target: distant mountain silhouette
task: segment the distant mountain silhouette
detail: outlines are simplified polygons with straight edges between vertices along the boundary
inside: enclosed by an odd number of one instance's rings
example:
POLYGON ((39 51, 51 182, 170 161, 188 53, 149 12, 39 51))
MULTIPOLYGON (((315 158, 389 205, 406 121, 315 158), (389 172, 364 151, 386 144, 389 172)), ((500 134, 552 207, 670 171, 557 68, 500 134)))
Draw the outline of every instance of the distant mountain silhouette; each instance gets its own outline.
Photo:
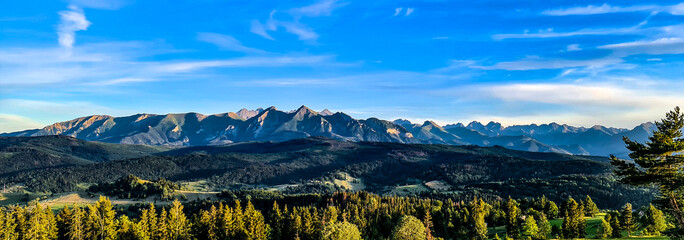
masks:
POLYGON ((164 115, 143 114, 121 117, 114 117, 106 115, 95 115, 58 123, 39 129, 0 134, 0 136, 27 136, 66 135, 85 140, 111 143, 186 146, 219 145, 238 142, 259 141, 283 141, 314 136, 320 136, 347 141, 359 141, 494 146, 497 145, 512 149, 537 152, 551 152, 580 155, 593 155, 606 156, 612 153, 625 158, 627 152, 622 141, 623 135, 637 141, 645 141, 655 128, 653 123, 644 123, 631 130, 596 126, 590 128, 576 127, 554 123, 538 125, 534 124, 503 127, 501 123, 491 122, 484 124, 474 121, 466 125, 460 123, 442 126, 428 120, 422 124, 414 124, 407 120, 388 121, 375 118, 355 119, 342 112, 334 113, 326 109, 319 113, 304 106, 295 110, 287 112, 278 110, 274 107, 252 110, 242 109, 237 112, 209 115, 194 113, 168 114, 164 115))

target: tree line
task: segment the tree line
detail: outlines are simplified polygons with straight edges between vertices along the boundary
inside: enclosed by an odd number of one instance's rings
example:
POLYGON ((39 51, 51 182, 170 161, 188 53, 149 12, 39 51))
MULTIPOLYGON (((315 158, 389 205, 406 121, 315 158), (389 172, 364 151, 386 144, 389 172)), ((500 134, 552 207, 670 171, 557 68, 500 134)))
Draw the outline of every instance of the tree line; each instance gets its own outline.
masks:
MULTIPOLYGON (((599 210, 589 196, 579 201, 570 198, 559 206, 545 197, 530 199, 502 199, 488 202, 476 197, 468 202, 443 201, 428 198, 381 196, 365 192, 349 193, 344 192, 322 195, 271 195, 252 192, 230 202, 223 200, 214 201, 206 200, 188 202, 184 205, 178 199, 166 206, 147 205, 133 212, 115 208, 107 197, 101 197, 96 203, 84 206, 65 207, 56 214, 49 208, 36 202, 24 207, 14 206, 0 210, 0 239, 11 240, 38 239, 42 240, 63 239, 73 240, 77 239, 124 240, 132 239, 151 240, 204 239, 298 239, 302 240, 337 239, 517 239, 582 238, 586 236, 586 218, 598 214, 599 210), (489 232, 491 227, 502 226, 507 230, 500 235, 489 232), (562 217, 562 225, 552 225, 549 220, 562 217)), ((652 205, 640 212, 643 216, 634 216, 632 206, 628 204, 620 211, 609 211, 598 228, 597 238, 623 237, 621 231, 625 231, 629 234, 658 235, 673 225, 667 224, 663 213, 652 205)))

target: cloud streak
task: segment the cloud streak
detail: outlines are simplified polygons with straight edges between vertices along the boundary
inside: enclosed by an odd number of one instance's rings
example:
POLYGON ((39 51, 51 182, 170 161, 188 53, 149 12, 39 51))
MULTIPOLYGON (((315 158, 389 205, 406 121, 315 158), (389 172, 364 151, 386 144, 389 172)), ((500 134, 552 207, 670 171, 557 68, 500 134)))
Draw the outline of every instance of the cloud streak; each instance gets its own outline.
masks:
POLYGON ((68 10, 63 11, 59 12, 60 18, 60 23, 58 27, 57 26, 58 41, 61 46, 68 49, 72 48, 75 42, 75 32, 80 31, 87 30, 91 23, 86 18, 82 10, 75 5, 71 5, 68 10))
POLYGON ((666 6, 656 5, 642 5, 622 7, 623 6, 612 6, 606 3, 602 5, 591 5, 580 7, 575 7, 554 9, 546 10, 542 12, 543 15, 556 16, 585 15, 607 14, 612 13, 642 12, 667 12, 674 15, 680 15, 684 14, 684 3, 666 6))
POLYGON ((263 54, 268 53, 260 49, 252 48, 244 46, 240 41, 231 36, 217 33, 203 32, 197 33, 197 40, 213 44, 221 48, 226 50, 246 53, 251 54, 263 54))
POLYGON ((323 0, 310 5, 298 8, 291 9, 290 11, 292 15, 299 16, 313 17, 324 16, 330 16, 333 10, 343 6, 347 4, 341 3, 337 0, 323 0))
POLYGON ((556 59, 541 58, 536 56, 530 56, 521 60, 506 62, 499 62, 493 65, 484 66, 480 65, 473 65, 469 67, 486 70, 498 70, 521 71, 528 70, 551 69, 558 69, 582 67, 589 68, 599 68, 619 64, 625 62, 621 58, 609 57, 596 59, 580 60, 556 59))
POLYGON ((314 18, 312 17, 330 16, 335 9, 345 6, 347 3, 342 3, 337 0, 321 0, 313 4, 302 7, 289 9, 284 11, 272 10, 269 15, 269 18, 264 25, 260 21, 256 20, 251 21, 250 32, 258 35, 270 40, 276 40, 267 32, 275 32, 281 27, 287 32, 298 36, 299 40, 311 42, 315 42, 319 36, 314 30, 301 22, 302 17, 314 18), (277 13, 285 13, 289 16, 290 20, 281 20, 275 17, 277 13))

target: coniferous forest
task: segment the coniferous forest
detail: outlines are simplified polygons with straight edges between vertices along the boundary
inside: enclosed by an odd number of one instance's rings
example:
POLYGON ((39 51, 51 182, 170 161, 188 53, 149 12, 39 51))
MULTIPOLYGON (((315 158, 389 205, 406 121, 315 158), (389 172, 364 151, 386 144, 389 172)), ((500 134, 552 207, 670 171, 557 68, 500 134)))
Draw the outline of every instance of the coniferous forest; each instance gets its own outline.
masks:
POLYGON ((478 198, 465 202, 427 198, 380 196, 365 192, 324 194, 288 195, 258 191, 243 191, 239 192, 224 192, 220 201, 191 201, 184 204, 177 200, 166 206, 138 205, 122 208, 113 206, 107 197, 102 197, 94 204, 83 206, 67 206, 55 213, 51 209, 34 202, 24 207, 15 206, 2 209, 0 216, 0 238, 5 239, 505 239, 542 239, 559 238, 568 239, 589 237, 603 239, 621 237, 626 234, 644 236, 658 236, 674 226, 666 221, 665 214, 652 205, 635 212, 629 204, 619 211, 603 211, 598 209, 590 197, 575 200, 571 198, 562 203, 556 203, 544 197, 514 200, 510 198, 487 202, 478 198), (600 214, 604 216, 589 234, 586 217, 593 217, 600 214))
MULTIPOLYGON (((108 197, 102 196, 93 204, 76 204, 54 209, 33 201, 23 206, 15 205, 0 208, 0 239, 9 240, 38 239, 310 239, 565 239, 588 238, 604 239, 637 237, 681 239, 684 227, 681 207, 684 183, 682 172, 684 143, 681 130, 684 125, 684 116, 678 107, 656 124, 658 128, 647 143, 636 143, 625 137, 632 161, 611 157, 615 177, 624 184, 652 188, 660 191, 651 204, 634 205, 627 203, 618 207, 600 208, 591 196, 569 196, 557 202, 546 196, 518 198, 470 192, 467 199, 457 193, 443 194, 436 192, 414 196, 380 195, 365 191, 291 194, 270 190, 225 190, 217 194, 215 199, 177 199, 159 204, 147 203, 114 206, 108 197)), ((144 198, 150 195, 159 195, 162 199, 171 199, 180 186, 169 180, 145 181, 131 174, 114 182, 94 185, 89 188, 90 194, 100 193, 121 198, 144 198)))

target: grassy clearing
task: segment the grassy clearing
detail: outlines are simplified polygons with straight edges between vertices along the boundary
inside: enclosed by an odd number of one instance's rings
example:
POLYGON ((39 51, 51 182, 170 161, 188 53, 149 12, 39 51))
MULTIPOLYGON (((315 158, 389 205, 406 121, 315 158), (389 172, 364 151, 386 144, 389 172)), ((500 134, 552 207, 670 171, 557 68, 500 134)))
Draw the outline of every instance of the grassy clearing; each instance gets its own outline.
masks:
POLYGON ((340 187, 346 190, 354 191, 358 191, 365 190, 365 184, 364 184, 362 179, 352 177, 352 176, 347 173, 341 173, 339 177, 342 179, 336 179, 332 182, 335 186, 340 187))

